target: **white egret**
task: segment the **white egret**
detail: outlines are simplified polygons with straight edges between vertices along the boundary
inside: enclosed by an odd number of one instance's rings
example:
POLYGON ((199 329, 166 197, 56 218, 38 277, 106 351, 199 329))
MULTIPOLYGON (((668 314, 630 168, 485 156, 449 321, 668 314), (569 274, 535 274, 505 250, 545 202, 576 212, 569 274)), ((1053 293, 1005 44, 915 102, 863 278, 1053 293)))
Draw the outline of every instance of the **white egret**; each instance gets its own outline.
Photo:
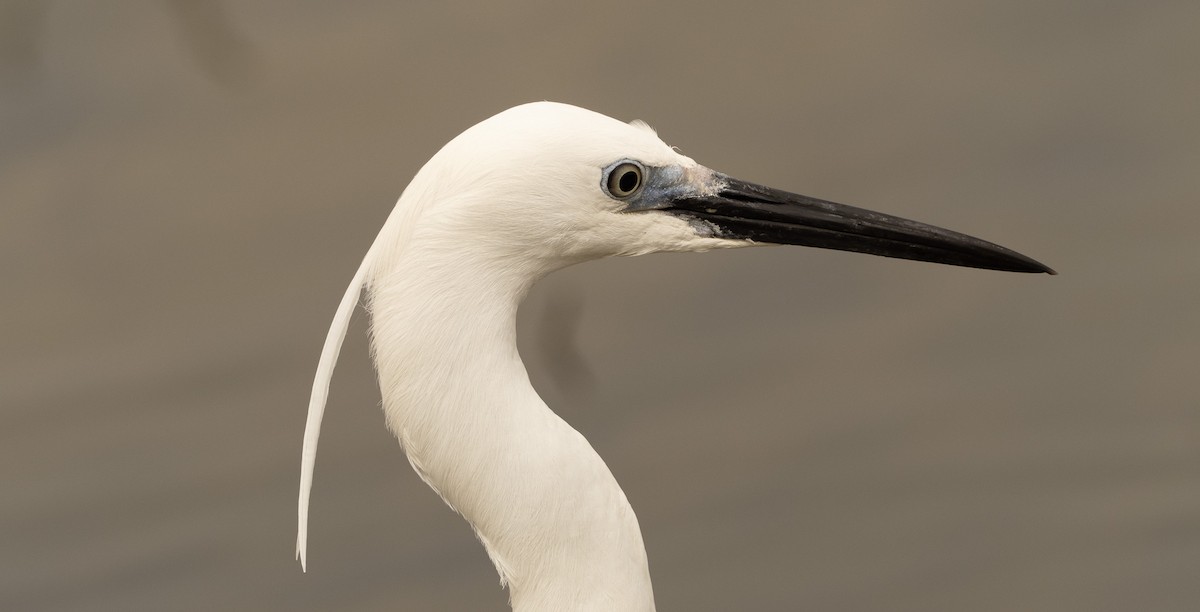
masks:
POLYGON ((518 611, 614 610, 631 612, 654 610, 651 582, 639 524, 618 483, 585 438, 549 409, 532 387, 516 347, 515 314, 534 282, 556 269, 605 256, 733 248, 765 244, 796 244, 982 268, 1027 272, 1053 272, 1034 260, 988 242, 924 224, 744 182, 706 168, 668 146, 643 122, 625 123, 570 105, 542 102, 514 107, 475 125, 449 142, 415 175, 369 249, 340 304, 325 343, 313 387, 302 456, 297 555, 305 566, 308 506, 317 441, 332 372, 350 317, 364 288, 370 313, 372 346, 386 420, 418 475, 471 524, 510 593, 510 604, 518 611))

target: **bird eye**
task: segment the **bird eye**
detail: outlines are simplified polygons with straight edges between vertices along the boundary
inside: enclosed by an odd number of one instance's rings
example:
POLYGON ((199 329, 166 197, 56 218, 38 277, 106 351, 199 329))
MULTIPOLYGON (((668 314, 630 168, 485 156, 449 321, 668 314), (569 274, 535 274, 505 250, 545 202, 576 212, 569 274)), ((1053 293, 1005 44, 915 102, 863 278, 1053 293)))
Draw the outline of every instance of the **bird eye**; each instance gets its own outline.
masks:
POLYGON ((606 182, 607 190, 612 197, 619 199, 625 199, 636 193, 641 187, 643 183, 643 171, 640 165, 630 162, 624 162, 617 165, 610 171, 606 182))

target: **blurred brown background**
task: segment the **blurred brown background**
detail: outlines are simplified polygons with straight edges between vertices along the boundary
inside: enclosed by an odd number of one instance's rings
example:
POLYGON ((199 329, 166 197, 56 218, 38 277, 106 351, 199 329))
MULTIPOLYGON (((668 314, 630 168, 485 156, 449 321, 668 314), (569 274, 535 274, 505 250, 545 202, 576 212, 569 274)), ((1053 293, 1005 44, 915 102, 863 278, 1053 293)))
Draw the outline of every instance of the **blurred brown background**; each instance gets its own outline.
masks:
POLYGON ((206 2, 126 1, 0 3, 0 610, 502 610, 507 598, 471 530, 415 477, 383 423, 359 314, 335 379, 317 466, 308 575, 293 560, 296 487, 307 394, 326 329, 345 286, 408 178, 446 141, 471 124, 517 103, 549 98, 652 124, 663 138, 702 163, 748 180, 919 219, 992 239, 1057 267, 1060 277, 1000 274, 793 247, 593 262, 557 274, 537 288, 522 313, 522 348, 537 386, 562 416, 587 435, 623 484, 644 528, 660 610, 1195 610, 1200 603, 1200 210, 1200 6, 1197 2, 924 2, 662 3, 206 2))

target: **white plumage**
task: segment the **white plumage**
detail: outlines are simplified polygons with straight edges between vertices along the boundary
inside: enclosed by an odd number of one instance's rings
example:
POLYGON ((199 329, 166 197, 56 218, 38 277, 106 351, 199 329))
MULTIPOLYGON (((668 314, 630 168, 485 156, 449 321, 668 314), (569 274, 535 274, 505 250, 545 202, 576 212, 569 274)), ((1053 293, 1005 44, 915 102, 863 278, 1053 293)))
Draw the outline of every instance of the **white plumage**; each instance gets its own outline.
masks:
MULTIPOLYGON (((916 253, 913 246, 879 245, 879 236, 862 234, 863 223, 891 223, 909 234, 937 229, 879 214, 843 222, 854 245, 822 243, 803 220, 760 216, 773 205, 785 212, 808 207, 805 216, 866 212, 826 203, 737 181, 699 165, 666 145, 643 123, 628 124, 573 106, 544 102, 518 106, 475 125, 448 143, 421 169, 404 192, 349 285, 328 334, 313 387, 303 451, 297 555, 306 564, 307 510, 318 435, 332 371, 350 318, 364 288, 372 322, 372 344, 386 419, 419 476, 472 525, 509 590, 512 607, 519 611, 614 610, 635 612, 655 609, 651 583, 638 520, 610 471, 584 438, 547 407, 530 384, 516 347, 515 312, 533 283, 552 271, 583 261, 607 256, 738 247, 767 242, 806 244, 982 267, 962 253, 916 253)), ((939 230, 925 241, 937 246, 969 237, 939 230)), ((976 239, 969 247, 999 249, 1004 257, 1020 256, 976 239)))

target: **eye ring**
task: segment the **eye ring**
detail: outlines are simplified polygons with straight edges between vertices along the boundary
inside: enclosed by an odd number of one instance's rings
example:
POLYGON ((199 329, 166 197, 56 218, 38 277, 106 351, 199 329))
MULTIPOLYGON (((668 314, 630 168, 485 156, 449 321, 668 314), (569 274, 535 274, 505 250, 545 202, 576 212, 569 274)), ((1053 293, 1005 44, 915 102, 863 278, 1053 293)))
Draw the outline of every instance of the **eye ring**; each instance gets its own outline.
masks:
POLYGON ((645 177, 644 169, 640 164, 630 161, 624 161, 617 164, 608 171, 604 184, 606 190, 611 197, 622 200, 628 199, 640 191, 644 183, 645 177))

